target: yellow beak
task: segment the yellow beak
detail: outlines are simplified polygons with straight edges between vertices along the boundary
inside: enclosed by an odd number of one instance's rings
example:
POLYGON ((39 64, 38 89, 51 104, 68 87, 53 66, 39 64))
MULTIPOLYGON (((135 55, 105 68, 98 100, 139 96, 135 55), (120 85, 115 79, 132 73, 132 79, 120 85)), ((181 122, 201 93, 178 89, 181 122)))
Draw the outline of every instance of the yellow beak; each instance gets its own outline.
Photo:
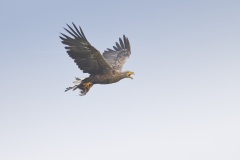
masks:
POLYGON ((131 75, 135 75, 135 73, 133 72, 129 72, 129 76, 132 80, 134 78, 132 77, 131 76, 131 75))

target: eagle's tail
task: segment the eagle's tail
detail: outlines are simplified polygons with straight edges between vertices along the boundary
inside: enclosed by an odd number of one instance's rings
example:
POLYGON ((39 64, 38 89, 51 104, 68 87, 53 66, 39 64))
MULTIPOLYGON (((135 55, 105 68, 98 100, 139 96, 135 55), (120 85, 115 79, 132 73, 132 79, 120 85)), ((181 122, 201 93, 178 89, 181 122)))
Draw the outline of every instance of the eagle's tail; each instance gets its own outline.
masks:
POLYGON ((75 79, 77 80, 73 81, 73 82, 75 85, 71 87, 67 87, 65 90, 65 92, 70 91, 68 90, 73 90, 73 91, 77 89, 80 89, 81 90, 80 94, 81 92, 80 96, 82 96, 86 95, 86 94, 93 85, 93 84, 89 82, 84 82, 86 81, 85 78, 80 78, 76 77, 75 79))
POLYGON ((82 82, 82 80, 85 78, 81 78, 75 77, 76 80, 72 82, 75 84, 75 85, 71 87, 67 87, 65 90, 65 92, 66 92, 72 89, 73 91, 77 89, 79 85, 80 86, 82 82))

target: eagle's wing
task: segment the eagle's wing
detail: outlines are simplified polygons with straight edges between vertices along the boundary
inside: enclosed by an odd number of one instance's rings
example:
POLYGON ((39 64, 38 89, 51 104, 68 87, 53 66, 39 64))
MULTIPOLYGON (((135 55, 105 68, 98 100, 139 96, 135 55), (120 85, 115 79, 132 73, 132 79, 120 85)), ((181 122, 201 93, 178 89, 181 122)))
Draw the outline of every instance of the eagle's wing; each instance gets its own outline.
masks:
POLYGON ((87 40, 81 28, 79 26, 79 30, 76 26, 73 22, 74 29, 72 28, 67 24, 70 30, 63 28, 73 37, 70 37, 66 35, 61 33, 63 35, 59 37, 61 38, 63 44, 68 45, 64 48, 66 48, 68 54, 74 61, 77 65, 79 69, 83 70, 84 73, 95 74, 104 73, 108 72, 113 69, 112 68, 104 58, 99 51, 94 48, 87 40))
POLYGON ((123 35, 123 41, 120 37, 119 39, 119 43, 117 42, 116 41, 116 46, 113 46, 114 50, 112 49, 106 48, 108 49, 104 51, 103 56, 114 70, 116 70, 121 71, 123 66, 126 62, 131 54, 131 49, 130 44, 128 38, 123 35))

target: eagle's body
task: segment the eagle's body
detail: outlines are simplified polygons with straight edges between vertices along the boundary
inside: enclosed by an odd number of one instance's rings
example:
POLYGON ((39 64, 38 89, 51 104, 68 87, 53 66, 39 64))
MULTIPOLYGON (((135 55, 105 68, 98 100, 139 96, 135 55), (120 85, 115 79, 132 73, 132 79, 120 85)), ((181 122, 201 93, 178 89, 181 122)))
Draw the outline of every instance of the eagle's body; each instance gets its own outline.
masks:
POLYGON ((90 81, 94 84, 108 84, 115 83, 124 78, 119 75, 121 74, 116 74, 116 73, 114 74, 104 74, 100 75, 102 74, 97 75, 93 75, 89 77, 90 81))
POLYGON ((62 34, 63 37, 60 36, 62 43, 66 45, 67 52, 69 55, 84 73, 89 73, 90 75, 89 77, 82 79, 76 78, 76 81, 72 82, 75 84, 73 87, 69 87, 64 91, 79 89, 81 90, 81 95, 85 95, 94 84, 108 84, 115 83, 119 81, 124 78, 132 78, 131 76, 135 72, 127 71, 121 72, 123 66, 129 57, 131 53, 130 44, 127 38, 123 35, 123 40, 119 37, 119 43, 116 42, 116 46, 113 46, 114 50, 112 49, 108 49, 102 54, 92 46, 87 40, 81 28, 77 28, 73 22, 74 30, 68 25, 67 25, 72 32, 64 28, 73 38, 70 37, 64 34, 62 34))

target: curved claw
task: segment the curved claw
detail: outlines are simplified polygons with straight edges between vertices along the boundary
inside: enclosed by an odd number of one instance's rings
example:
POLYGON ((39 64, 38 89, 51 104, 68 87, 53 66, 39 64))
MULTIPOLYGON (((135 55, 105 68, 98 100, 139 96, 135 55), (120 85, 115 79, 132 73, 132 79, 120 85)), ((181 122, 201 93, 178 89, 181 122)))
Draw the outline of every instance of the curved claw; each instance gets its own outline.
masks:
POLYGON ((90 82, 85 83, 83 84, 84 88, 88 90, 92 87, 92 83, 90 82))
POLYGON ((80 87, 81 91, 80 94, 81 92, 80 96, 83 96, 87 94, 87 93, 93 85, 91 82, 85 82, 87 83, 83 83, 81 89, 80 87))

